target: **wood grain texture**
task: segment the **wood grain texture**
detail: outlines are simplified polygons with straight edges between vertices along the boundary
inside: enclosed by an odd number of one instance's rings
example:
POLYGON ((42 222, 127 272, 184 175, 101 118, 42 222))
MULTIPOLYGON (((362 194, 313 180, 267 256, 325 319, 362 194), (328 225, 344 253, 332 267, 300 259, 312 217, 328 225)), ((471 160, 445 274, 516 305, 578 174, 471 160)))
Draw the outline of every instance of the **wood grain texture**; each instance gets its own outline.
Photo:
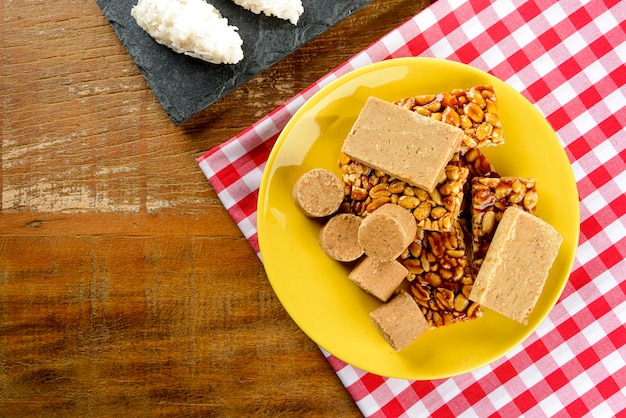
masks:
POLYGON ((178 128, 171 123, 95 3, 75 0, 14 0, 0 3, 1 29, 2 128, 0 170, 0 416, 251 416, 359 416, 357 407, 317 347, 290 319, 273 293, 262 266, 194 162, 196 157, 236 134, 427 6, 426 0, 377 0, 269 69, 178 128))

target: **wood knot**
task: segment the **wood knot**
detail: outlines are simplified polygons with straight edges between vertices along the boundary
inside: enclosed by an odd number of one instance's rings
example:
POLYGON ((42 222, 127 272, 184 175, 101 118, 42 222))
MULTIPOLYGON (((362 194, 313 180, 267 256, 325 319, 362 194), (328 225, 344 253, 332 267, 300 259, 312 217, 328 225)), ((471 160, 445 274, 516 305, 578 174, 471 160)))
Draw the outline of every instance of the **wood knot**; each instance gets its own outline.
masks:
POLYGON ((44 223, 43 221, 38 220, 35 220, 31 221, 26 224, 26 227, 31 228, 37 228, 41 227, 44 223))

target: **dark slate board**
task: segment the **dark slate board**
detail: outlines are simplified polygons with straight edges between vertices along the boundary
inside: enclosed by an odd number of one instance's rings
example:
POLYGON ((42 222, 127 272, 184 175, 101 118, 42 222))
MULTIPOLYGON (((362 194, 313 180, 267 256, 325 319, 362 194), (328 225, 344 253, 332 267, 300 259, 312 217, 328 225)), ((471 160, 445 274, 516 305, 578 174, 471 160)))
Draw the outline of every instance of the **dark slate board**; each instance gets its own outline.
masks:
POLYGON ((296 27, 287 21, 263 15, 257 15, 242 8, 230 0, 209 0, 227 18, 230 24, 238 27, 243 41, 244 59, 235 65, 216 65, 175 52, 157 43, 137 25, 130 13, 137 0, 95 0, 140 70, 155 95, 175 125, 181 124, 276 62, 322 33, 373 0, 303 0, 304 12, 296 27))

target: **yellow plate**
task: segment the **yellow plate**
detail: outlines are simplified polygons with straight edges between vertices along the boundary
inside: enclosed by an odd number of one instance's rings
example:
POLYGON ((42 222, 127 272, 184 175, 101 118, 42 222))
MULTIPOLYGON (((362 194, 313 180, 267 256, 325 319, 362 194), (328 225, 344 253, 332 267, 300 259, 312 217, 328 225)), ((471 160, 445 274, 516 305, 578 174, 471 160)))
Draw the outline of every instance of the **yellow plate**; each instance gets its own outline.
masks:
POLYGON ((379 375, 418 380, 437 379, 465 373, 496 360, 527 338, 546 316, 559 298, 571 270, 578 242, 579 224, 579 202, 572 169, 556 135, 542 115, 520 94, 507 84, 484 72, 456 62, 431 58, 401 58, 373 64, 354 71, 329 84, 304 104, 285 127, 270 155, 261 183, 258 207, 258 230, 261 252, 266 271, 275 293, 290 316, 306 334, 320 346, 338 358, 359 368, 379 375), (537 215, 554 226, 565 239, 537 305, 526 327, 488 310, 481 319, 428 331, 401 352, 394 352, 370 324, 368 314, 380 304, 347 279, 348 267, 332 260, 323 253, 318 243, 319 221, 306 218, 292 202, 292 188, 297 178, 307 170, 318 167, 330 169, 339 174, 338 163, 341 145, 367 98, 374 96, 390 101, 418 94, 443 92, 483 84, 495 85, 506 144, 483 150, 500 174, 537 178, 539 197, 537 215))

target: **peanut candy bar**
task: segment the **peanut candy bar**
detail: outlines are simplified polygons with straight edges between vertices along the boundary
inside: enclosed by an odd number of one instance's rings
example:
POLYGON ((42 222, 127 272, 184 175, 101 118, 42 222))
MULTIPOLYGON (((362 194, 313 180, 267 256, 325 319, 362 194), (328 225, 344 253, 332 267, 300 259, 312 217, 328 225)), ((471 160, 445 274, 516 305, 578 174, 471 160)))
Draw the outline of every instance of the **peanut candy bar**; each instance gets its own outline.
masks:
POLYGON ((462 143, 462 150, 491 145, 497 145, 505 142, 500 121, 498 104, 494 87, 489 85, 477 86, 466 89, 456 89, 450 92, 435 94, 426 94, 400 99, 394 103, 414 111, 420 114, 461 128, 465 133, 462 143))
POLYGON ((538 200, 538 195, 536 187, 536 178, 515 177, 487 178, 477 177, 471 180, 471 226, 473 261, 472 270, 477 272, 487 252, 497 226, 504 212, 508 207, 515 206, 520 208, 529 213, 534 214, 538 200))
MULTIPOLYGON (((496 170, 479 148, 473 148, 464 153, 460 153, 460 163, 462 167, 467 167, 469 171, 468 175, 468 179, 464 187, 464 197, 461 208, 460 215, 461 220, 465 222, 463 226, 466 227, 471 217, 470 209, 471 207, 471 188, 472 180, 477 177, 492 177, 496 178, 500 177, 496 170)), ((471 231, 467 230, 466 231, 469 235, 471 231)))
POLYGON ((445 232, 450 231, 460 212, 464 194, 464 188, 470 170, 462 165, 458 152, 447 165, 440 178, 434 191, 430 193, 424 189, 412 186, 403 181, 390 176, 379 170, 375 170, 344 155, 339 162, 345 187, 344 192, 345 197, 340 211, 353 213, 364 217, 386 203, 393 203, 405 208, 413 214, 419 227, 426 230, 432 230, 445 232))
POLYGON ((423 231, 417 235, 415 240, 400 258, 401 263, 410 271, 406 279, 410 282, 410 291, 416 301, 419 305, 430 327, 437 327, 476 318, 482 316, 482 310, 479 305, 469 300, 469 294, 472 288, 474 277, 469 270, 469 260, 462 230, 458 222, 455 222, 453 229, 449 232, 423 231))

